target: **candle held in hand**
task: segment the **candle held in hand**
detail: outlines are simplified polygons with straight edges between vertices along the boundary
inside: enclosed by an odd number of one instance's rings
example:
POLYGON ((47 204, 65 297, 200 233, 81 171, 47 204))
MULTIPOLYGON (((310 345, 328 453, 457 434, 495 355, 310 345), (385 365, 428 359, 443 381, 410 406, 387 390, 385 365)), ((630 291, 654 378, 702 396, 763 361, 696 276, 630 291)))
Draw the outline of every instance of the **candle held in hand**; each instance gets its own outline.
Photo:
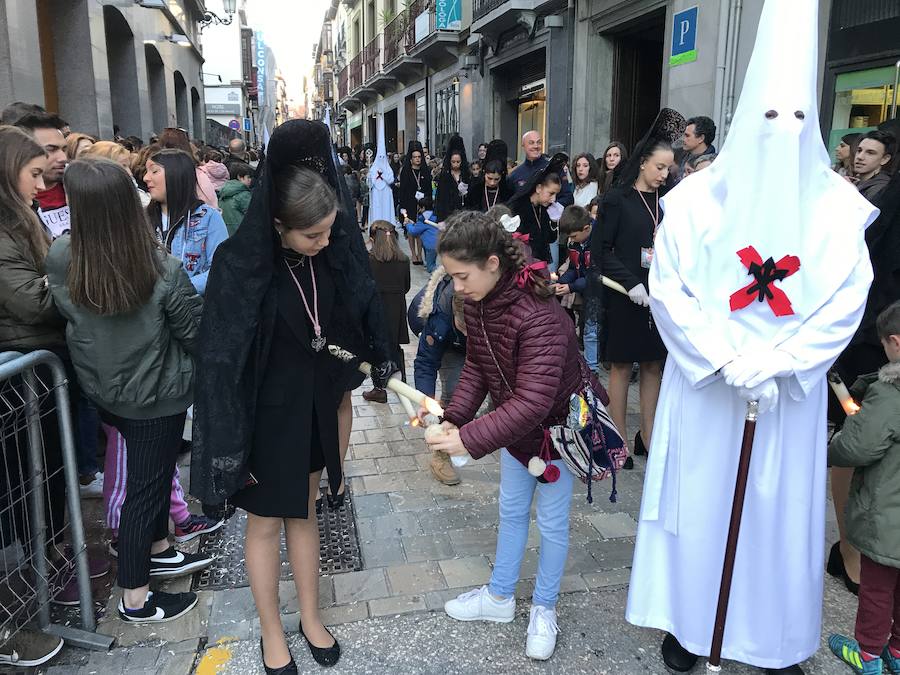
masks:
MULTIPOLYGON (((430 424, 425 431, 425 438, 426 440, 435 438, 445 436, 447 432, 444 429, 440 424, 430 424)), ((453 465, 458 468, 464 466, 468 461, 468 456, 451 456, 450 458, 453 465)))

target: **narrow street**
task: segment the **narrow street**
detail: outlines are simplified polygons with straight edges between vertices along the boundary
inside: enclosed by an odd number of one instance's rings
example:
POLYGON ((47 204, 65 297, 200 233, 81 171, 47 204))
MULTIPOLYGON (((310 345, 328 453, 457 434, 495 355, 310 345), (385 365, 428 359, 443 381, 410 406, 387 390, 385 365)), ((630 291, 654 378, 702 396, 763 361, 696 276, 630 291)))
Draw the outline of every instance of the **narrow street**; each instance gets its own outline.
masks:
MULTIPOLYGON (((559 609, 560 638, 554 659, 542 665, 524 657, 524 640, 540 538, 533 520, 523 563, 516 620, 509 625, 455 622, 443 613, 444 601, 489 580, 495 547, 498 507, 499 464, 493 455, 461 468, 462 484, 452 487, 440 485, 429 474, 429 456, 419 429, 408 426, 393 392, 387 405, 365 403, 361 389, 354 393, 354 427, 346 466, 350 496, 341 516, 349 520, 331 542, 343 538, 346 550, 324 549, 320 593, 324 619, 344 648, 341 661, 332 673, 575 673, 594 674, 667 673, 658 652, 662 633, 635 628, 623 619, 646 459, 637 457, 635 470, 618 473, 618 502, 610 504, 608 482, 595 484, 593 505, 587 503, 585 486, 576 484, 572 503, 570 549, 559 609), (326 575, 329 566, 359 570, 326 575)), ((223 535, 205 535, 198 544, 226 553, 206 579, 187 577, 159 586, 170 592, 198 589, 199 609, 180 619, 151 627, 125 625, 115 612, 119 589, 111 595, 97 630, 116 637, 116 647, 110 653, 89 653, 67 647, 46 675, 190 675, 262 675, 258 620, 243 566, 241 514, 228 521, 223 535)), ((299 613, 289 567, 283 564, 280 597, 283 622, 300 672, 320 672, 297 632, 299 613)), ((857 599, 827 574, 823 639, 830 633, 852 631, 857 599)), ((823 649, 808 663, 810 675, 841 675, 846 667, 832 657, 823 641, 823 649)), ((421 266, 413 268, 411 298, 428 280, 421 266)), ((630 425, 637 424, 637 386, 629 394, 630 425)), ((408 372, 412 372, 416 338, 405 348, 408 372)), ((739 675, 756 671, 733 663, 727 672, 739 675)), ((829 542, 837 536, 833 523, 829 521, 829 542)), ((188 463, 179 467, 187 485, 188 463)), ((183 550, 197 550, 196 539, 183 550)))

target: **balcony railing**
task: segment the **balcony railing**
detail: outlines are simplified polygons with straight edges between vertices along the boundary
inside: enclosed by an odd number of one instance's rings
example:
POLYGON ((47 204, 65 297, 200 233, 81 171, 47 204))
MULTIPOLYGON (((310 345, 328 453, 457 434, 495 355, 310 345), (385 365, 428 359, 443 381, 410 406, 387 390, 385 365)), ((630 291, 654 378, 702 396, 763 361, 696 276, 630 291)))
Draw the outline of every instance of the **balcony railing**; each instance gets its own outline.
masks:
POLYGON ((507 0, 473 0, 473 19, 478 20, 493 10, 505 3, 507 0))
POLYGON ((380 70, 381 52, 381 47, 380 43, 381 35, 379 34, 364 46, 362 53, 363 82, 368 82, 380 70))
POLYGON ((338 99, 341 100, 347 97, 348 93, 348 83, 349 67, 346 67, 338 73, 338 99))
MULTIPOLYGON (((407 23, 406 40, 406 46, 407 50, 411 49, 416 43, 416 18, 428 9, 433 9, 433 3, 429 0, 413 0, 408 7, 409 15, 409 19, 407 23)), ((429 30, 433 30, 434 20, 433 10, 430 19, 431 26, 429 30)))
POLYGON ((350 93, 362 85, 362 55, 361 53, 354 56, 349 65, 349 77, 348 86, 350 93))
POLYGON ((384 27, 384 38, 383 61, 384 65, 387 66, 406 53, 407 42, 409 15, 408 11, 404 9, 389 23, 384 27))

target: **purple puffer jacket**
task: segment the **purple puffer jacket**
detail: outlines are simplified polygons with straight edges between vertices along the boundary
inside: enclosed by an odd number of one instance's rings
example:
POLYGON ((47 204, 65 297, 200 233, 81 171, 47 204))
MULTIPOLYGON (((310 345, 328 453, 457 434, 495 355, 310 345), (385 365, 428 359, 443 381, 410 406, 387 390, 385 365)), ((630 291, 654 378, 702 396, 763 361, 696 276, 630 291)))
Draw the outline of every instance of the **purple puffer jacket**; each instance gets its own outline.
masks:
MULTIPOLYGON (((523 464, 541 451, 544 427, 563 422, 567 414, 570 395, 583 387, 583 372, 589 372, 580 353, 572 322, 556 300, 540 300, 529 291, 516 286, 513 273, 507 273, 482 302, 465 302, 465 318, 468 336, 466 362, 444 419, 460 427, 461 440, 473 458, 477 459, 504 446, 523 464), (489 392, 496 409, 481 418, 472 420, 489 392), (488 335, 495 356, 512 391, 508 389, 497 369, 487 342, 488 335)), ((607 393, 591 375, 591 385, 604 404, 608 403, 607 393)), ((558 453, 551 449, 552 458, 559 459, 558 453)))

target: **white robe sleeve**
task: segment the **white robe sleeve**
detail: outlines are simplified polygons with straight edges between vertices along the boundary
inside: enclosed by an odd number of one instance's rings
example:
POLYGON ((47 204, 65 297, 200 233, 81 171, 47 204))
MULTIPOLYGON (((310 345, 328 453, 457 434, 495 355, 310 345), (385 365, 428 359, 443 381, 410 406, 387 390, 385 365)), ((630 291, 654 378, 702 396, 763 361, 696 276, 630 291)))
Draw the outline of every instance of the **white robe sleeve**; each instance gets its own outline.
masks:
POLYGON ((850 274, 836 292, 814 311, 793 334, 776 347, 791 355, 794 362, 793 374, 788 378, 788 393, 796 400, 803 400, 825 376, 828 369, 846 347, 856 331, 862 318, 873 276, 868 249, 861 236, 857 253, 858 259, 850 274))
POLYGON ((694 388, 700 388, 714 381, 718 376, 718 370, 735 358, 736 354, 727 339, 724 327, 717 329, 713 319, 704 312, 699 301, 692 292, 688 280, 681 276, 680 271, 677 237, 664 219, 656 236, 654 258, 649 275, 650 305, 655 323, 671 356, 694 388))

